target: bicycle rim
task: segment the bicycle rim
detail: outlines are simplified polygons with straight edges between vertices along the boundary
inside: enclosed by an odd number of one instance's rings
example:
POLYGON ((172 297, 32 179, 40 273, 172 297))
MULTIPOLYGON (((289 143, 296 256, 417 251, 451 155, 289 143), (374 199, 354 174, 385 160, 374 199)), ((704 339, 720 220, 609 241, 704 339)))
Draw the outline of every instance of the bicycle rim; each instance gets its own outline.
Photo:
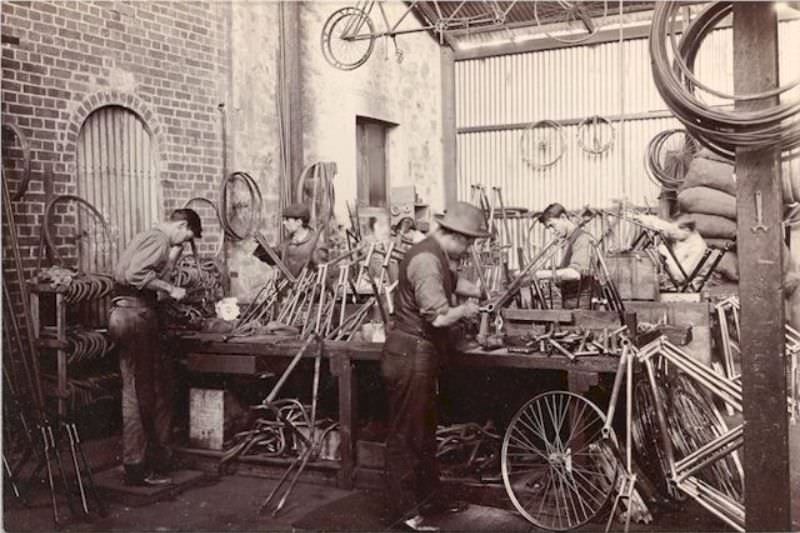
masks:
POLYGON ((676 490, 674 486, 669 483, 669 465, 662 449, 663 444, 662 433, 657 420, 653 391, 646 379, 635 382, 634 395, 634 403, 635 407, 632 428, 632 435, 635 448, 642 467, 658 489, 663 495, 673 499, 685 499, 682 493, 676 490))
POLYGON ((515 414, 505 434, 501 454, 502 477, 506 490, 516 509, 530 522, 540 528, 558 531, 574 529, 590 521, 602 511, 615 486, 618 469, 612 454, 607 454, 601 433, 605 420, 603 413, 596 405, 581 396, 572 393, 559 391, 542 394, 529 401, 515 414))
POLYGON ((353 70, 361 66, 367 61, 374 49, 375 37, 374 25, 369 16, 362 10, 352 7, 336 10, 327 20, 323 28, 321 36, 321 48, 326 61, 332 66, 341 70, 353 70))

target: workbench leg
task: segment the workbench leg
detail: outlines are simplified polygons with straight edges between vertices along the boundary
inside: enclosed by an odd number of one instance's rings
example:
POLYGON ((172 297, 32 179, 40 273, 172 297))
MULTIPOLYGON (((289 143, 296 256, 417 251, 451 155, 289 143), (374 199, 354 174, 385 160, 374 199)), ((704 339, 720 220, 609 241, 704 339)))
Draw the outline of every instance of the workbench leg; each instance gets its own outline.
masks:
POLYGON ((357 381, 352 360, 346 358, 340 363, 338 379, 339 403, 339 425, 341 440, 340 446, 341 454, 341 464, 338 479, 338 487, 346 489, 353 488, 355 465, 355 454, 357 438, 358 409, 357 400, 357 381))

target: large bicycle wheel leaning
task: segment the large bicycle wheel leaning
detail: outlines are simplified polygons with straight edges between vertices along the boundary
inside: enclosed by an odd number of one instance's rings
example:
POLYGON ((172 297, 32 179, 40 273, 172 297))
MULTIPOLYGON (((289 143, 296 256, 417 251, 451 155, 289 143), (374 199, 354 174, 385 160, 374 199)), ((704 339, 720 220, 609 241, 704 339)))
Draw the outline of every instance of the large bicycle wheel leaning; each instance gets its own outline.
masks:
POLYGON ((335 11, 326 21, 321 32, 321 48, 326 61, 332 66, 341 70, 353 70, 364 64, 368 59, 373 51, 376 37, 373 23, 366 12, 356 7, 346 7, 335 11))
POLYGON ((602 511, 615 487, 619 468, 607 443, 603 441, 602 430, 606 417, 596 405, 579 395, 568 392, 559 391, 541 394, 530 400, 516 413, 506 431, 501 452, 503 481, 507 492, 515 507, 526 519, 539 528, 561 531, 577 528, 593 519, 602 511))
MULTIPOLYGON (((645 473, 661 495, 676 500, 684 500, 685 496, 674 485, 669 482, 670 469, 669 462, 664 450, 663 435, 659 425, 654 392, 648 380, 643 377, 635 382, 634 389, 634 403, 635 407, 633 415, 632 435, 638 461, 645 473)), ((666 397, 663 389, 657 388, 662 405, 666 405, 666 397)))

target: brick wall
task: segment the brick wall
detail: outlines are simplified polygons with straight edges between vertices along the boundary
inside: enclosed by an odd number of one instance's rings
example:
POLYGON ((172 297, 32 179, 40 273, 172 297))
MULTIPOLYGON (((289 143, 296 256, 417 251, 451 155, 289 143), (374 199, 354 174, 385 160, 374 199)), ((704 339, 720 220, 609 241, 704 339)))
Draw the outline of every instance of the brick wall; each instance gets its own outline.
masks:
MULTIPOLYGON (((113 104, 129 107, 143 119, 157 141, 164 212, 180 206, 192 196, 216 197, 221 174, 222 158, 218 104, 223 101, 226 75, 224 4, 213 2, 40 2, 7 1, 2 3, 2 121, 16 125, 30 143, 32 179, 26 196, 15 205, 16 220, 27 268, 35 264, 45 202, 55 195, 76 192, 76 145, 81 124, 92 111, 104 105, 113 104)), ((4 161, 9 162, 12 190, 21 175, 21 149, 4 143, 4 161)), ((221 237, 209 218, 205 219, 211 230, 200 245, 207 251, 213 249, 221 237)))

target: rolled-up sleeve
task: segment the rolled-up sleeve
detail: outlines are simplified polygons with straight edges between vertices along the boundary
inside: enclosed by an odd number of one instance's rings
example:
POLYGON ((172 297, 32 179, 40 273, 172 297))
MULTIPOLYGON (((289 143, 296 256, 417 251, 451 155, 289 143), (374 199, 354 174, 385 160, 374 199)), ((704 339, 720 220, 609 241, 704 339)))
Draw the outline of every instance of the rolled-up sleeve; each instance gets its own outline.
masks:
POLYGON ((416 301, 422 316, 427 322, 433 322, 438 316, 446 313, 450 307, 444 288, 440 262, 437 257, 429 253, 420 253, 410 260, 406 270, 407 277, 413 288, 416 301))

